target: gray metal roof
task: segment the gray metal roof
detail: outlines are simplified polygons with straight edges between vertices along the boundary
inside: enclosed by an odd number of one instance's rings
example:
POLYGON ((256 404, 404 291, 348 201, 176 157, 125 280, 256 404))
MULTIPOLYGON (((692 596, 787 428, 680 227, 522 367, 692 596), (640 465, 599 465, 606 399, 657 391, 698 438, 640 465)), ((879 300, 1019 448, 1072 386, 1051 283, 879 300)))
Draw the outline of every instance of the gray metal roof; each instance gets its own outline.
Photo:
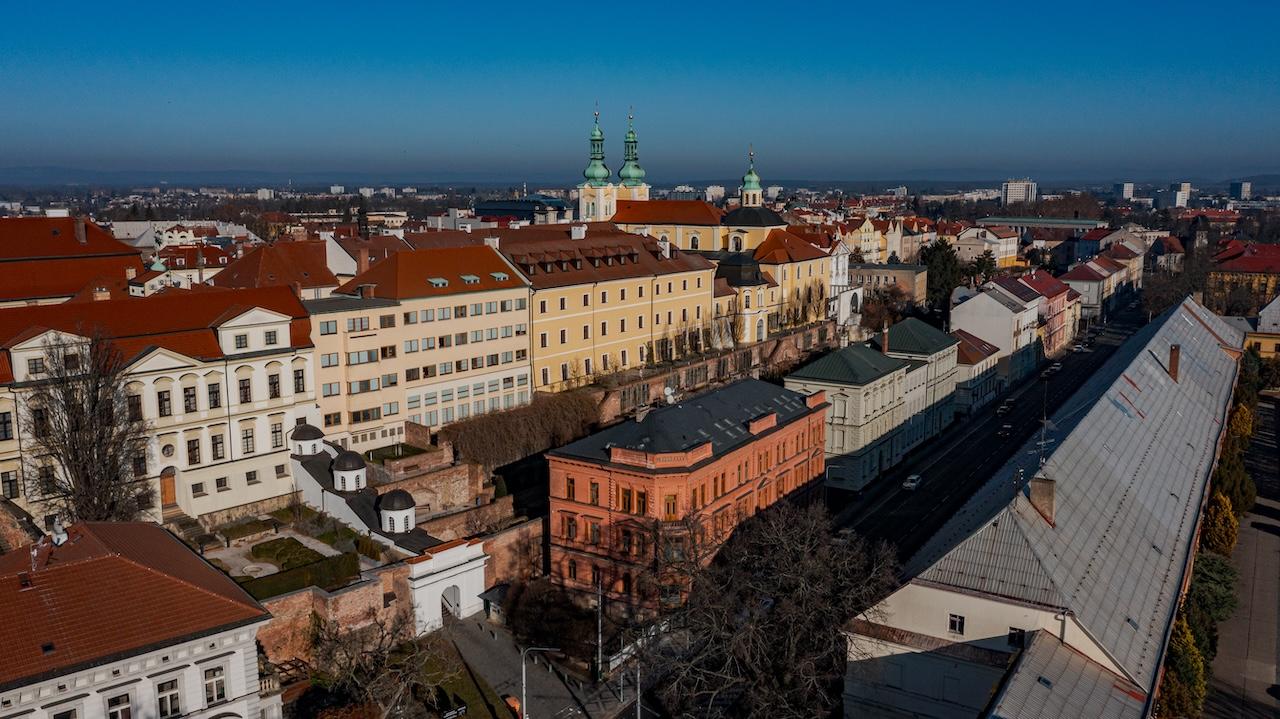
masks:
MULTIPOLYGON (((786 378, 859 386, 867 384, 908 366, 905 360, 886 355, 864 343, 857 343, 830 353, 790 373, 786 378)), ((893 344, 892 335, 889 343, 893 344)))
POLYGON ((1055 521, 1051 526, 1027 500, 1025 483, 1038 469, 1037 436, 1027 442, 945 526, 906 564, 906 573, 925 581, 1068 610, 1129 675, 1148 692, 1153 685, 1191 549, 1192 535, 1233 391, 1237 363, 1221 346, 1241 347, 1243 333, 1188 299, 1134 335, 1051 417, 1052 447, 1041 472, 1054 481, 1055 521), (1172 344, 1181 345, 1179 381, 1174 383, 1166 368, 1172 344))
POLYGON ((1038 630, 1028 637, 1029 643, 994 700, 988 716, 994 719, 1059 719, 1065 717, 1088 717, 1092 719, 1136 719, 1144 715, 1144 693, 1131 683, 1069 647, 1048 632, 1038 630))
POLYGON ((649 412, 639 421, 624 421, 551 452, 555 455, 576 457, 598 462, 609 462, 611 446, 653 453, 680 452, 711 441, 714 458, 751 440, 753 436, 747 428, 751 420, 776 411, 778 427, 815 411, 807 406, 806 395, 756 379, 745 379, 649 412))
POLYGON ((303 303, 309 314, 314 315, 365 309, 376 309, 396 306, 400 303, 395 300, 384 298, 363 298, 355 296, 339 295, 333 295, 323 298, 304 300, 303 303))

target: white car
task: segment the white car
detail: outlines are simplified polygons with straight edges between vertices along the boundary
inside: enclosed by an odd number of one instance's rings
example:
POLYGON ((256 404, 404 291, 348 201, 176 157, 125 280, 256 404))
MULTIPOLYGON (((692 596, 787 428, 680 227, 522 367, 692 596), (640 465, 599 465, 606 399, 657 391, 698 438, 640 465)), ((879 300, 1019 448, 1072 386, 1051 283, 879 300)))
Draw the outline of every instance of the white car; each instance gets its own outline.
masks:
POLYGON ((901 487, 905 490, 913 491, 918 488, 922 480, 921 476, 917 474, 914 474, 905 479, 901 487))

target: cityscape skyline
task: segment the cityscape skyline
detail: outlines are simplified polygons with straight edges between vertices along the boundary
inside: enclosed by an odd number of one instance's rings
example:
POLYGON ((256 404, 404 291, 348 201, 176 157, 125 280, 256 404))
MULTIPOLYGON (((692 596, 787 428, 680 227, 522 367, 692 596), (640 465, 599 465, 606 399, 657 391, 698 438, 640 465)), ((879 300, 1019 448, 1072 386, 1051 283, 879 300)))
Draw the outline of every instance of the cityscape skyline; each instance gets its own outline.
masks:
POLYGON ((84 3, 12 9, 0 65, 0 93, 23 99, 0 108, 0 145, 9 167, 70 167, 92 172, 228 171, 409 177, 438 181, 575 183, 585 163, 593 110, 598 102, 610 169, 619 166, 628 109, 634 106, 642 160, 655 183, 739 176, 753 143, 764 180, 976 179, 1027 175, 1053 179, 1204 177, 1219 180, 1280 171, 1280 142, 1266 125, 1280 107, 1280 88, 1268 80, 1280 66, 1264 35, 1280 11, 1260 4, 1228 37, 1203 36, 1195 52, 1167 42, 1198 20, 1192 5, 1176 3, 1157 16, 1135 8, 1107 7, 1107 22, 1082 33, 1046 32, 1081 11, 1074 8, 1009 9, 996 18, 928 4, 905 37, 904 18, 880 8, 853 15, 839 7, 786 17, 685 8, 675 28, 663 12, 609 7, 546 19, 562 42, 549 43, 547 32, 515 21, 514 6, 498 5, 482 27, 468 8, 406 9, 397 13, 397 27, 421 27, 423 40, 406 39, 381 16, 342 15, 334 4, 254 9, 231 35, 159 4, 141 3, 105 14, 84 3), (803 47, 797 54, 772 50, 783 40, 803 47), (90 39, 60 43, 57 35, 90 39))

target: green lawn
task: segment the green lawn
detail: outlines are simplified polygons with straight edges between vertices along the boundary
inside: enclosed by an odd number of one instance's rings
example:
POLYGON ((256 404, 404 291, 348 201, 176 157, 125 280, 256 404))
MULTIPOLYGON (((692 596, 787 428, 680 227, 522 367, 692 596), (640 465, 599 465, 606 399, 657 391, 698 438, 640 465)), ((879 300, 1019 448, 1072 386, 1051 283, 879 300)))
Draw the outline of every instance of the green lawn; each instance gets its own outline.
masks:
POLYGON ((446 642, 443 646, 448 654, 427 667, 429 674, 444 675, 450 677, 441 685, 449 694, 467 705, 467 718, 478 717, 486 719, 512 719, 513 715, 493 689, 475 672, 467 667, 451 642, 446 642))
POLYGON ((403 443, 398 443, 388 446, 379 448, 366 452, 366 460, 382 465, 386 460, 415 456, 426 452, 429 450, 403 443))

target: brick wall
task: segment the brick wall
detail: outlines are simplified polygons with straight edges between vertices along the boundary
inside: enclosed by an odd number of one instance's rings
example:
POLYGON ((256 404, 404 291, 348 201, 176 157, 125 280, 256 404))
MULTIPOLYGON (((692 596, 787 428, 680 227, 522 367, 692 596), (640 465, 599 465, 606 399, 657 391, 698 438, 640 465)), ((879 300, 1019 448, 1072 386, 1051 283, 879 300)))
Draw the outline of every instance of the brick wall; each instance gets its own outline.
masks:
POLYGON ((263 515, 290 505, 294 496, 293 492, 262 500, 204 514, 198 518, 199 523, 207 530, 242 519, 263 515))
POLYGON ((398 611, 413 609, 408 582, 409 566, 403 562, 364 572, 360 583, 331 592, 312 587, 262 601, 263 606, 272 614, 272 619, 258 633, 257 638, 270 660, 276 664, 291 659, 310 661, 310 630, 313 613, 325 620, 338 621, 345 630, 357 629, 370 623, 374 616, 388 619, 398 611))
POLYGON ((492 489, 484 486, 484 479, 478 467, 470 464, 457 464, 434 471, 397 479, 377 475, 380 494, 395 489, 403 489, 413 495, 419 510, 434 513, 475 506, 477 497, 486 503, 492 495, 492 489))
POLYGON ((417 526, 435 537, 446 541, 481 534, 495 527, 500 527, 514 517, 513 499, 512 495, 507 496, 461 511, 420 522, 417 526))
POLYGON ((484 549, 489 558, 485 570, 485 587, 491 587, 498 583, 522 580, 541 573, 543 564, 542 553, 544 519, 534 518, 487 536, 484 542, 484 549))

